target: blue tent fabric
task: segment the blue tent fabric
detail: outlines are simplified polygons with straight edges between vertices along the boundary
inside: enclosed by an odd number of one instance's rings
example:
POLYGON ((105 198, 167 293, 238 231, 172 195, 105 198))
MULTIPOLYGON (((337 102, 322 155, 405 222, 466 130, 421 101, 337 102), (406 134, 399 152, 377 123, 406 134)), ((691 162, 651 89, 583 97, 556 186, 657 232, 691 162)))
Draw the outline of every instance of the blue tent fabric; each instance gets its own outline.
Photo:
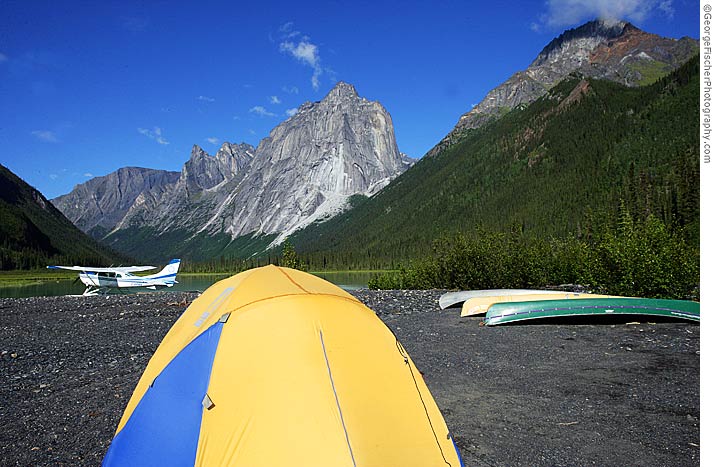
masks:
POLYGON ((291 269, 269 266, 243 272, 216 283, 193 302, 163 339, 142 376, 119 423, 117 433, 104 459, 103 466, 236 466, 257 467, 320 466, 337 467, 368 466, 459 467, 463 466, 439 409, 421 378, 416 378, 417 368, 389 329, 374 313, 349 293, 315 276, 291 269))
POLYGON ((194 466, 203 408, 202 402, 207 390, 216 350, 224 323, 218 322, 209 328, 195 339, 177 355, 159 375, 143 397, 124 428, 116 435, 105 457, 102 466, 107 467, 119 465, 128 466, 160 466, 164 465, 181 466, 194 466), (185 428, 178 430, 178 425, 185 428))
POLYGON ((460 467, 465 467, 465 465, 462 459, 461 454, 457 446, 457 445, 452 437, 451 436, 451 440, 455 449, 455 451, 458 457, 458 459, 460 463, 460 467))

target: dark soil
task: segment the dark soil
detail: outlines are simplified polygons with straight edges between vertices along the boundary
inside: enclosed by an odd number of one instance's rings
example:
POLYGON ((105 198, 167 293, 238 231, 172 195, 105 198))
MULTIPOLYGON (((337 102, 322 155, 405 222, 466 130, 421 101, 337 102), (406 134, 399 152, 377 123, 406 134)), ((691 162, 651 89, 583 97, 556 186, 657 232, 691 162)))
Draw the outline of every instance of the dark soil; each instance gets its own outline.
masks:
MULTIPOLYGON (((353 292, 393 330, 415 361, 442 411, 467 466, 619 466, 678 467, 699 465, 699 377, 699 326, 686 323, 629 324, 617 323, 566 323, 481 327, 477 318, 460 318, 458 309, 440 311, 436 301, 443 291, 359 291, 353 292)), ((154 293, 100 297, 50 297, 0 300, 0 465, 100 465, 133 388, 162 337, 197 293, 154 293)))

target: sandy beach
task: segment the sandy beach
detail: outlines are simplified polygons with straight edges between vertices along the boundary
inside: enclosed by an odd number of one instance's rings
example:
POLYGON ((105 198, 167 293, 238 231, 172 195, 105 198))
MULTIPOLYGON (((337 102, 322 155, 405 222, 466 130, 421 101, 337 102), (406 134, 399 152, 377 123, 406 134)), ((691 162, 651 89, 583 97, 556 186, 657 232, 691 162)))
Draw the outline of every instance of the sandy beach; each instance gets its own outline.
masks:
MULTIPOLYGON (((699 466, 700 386, 700 326, 689 323, 560 323, 482 327, 478 318, 460 318, 459 308, 441 311, 436 301, 443 291, 358 291, 351 292, 377 313, 399 338, 421 371, 450 428, 466 466, 699 466)), ((47 297, 0 300, 0 463, 4 466, 58 466, 99 465, 111 440, 118 421, 140 375, 163 336, 197 293, 162 292, 100 297, 47 297)))

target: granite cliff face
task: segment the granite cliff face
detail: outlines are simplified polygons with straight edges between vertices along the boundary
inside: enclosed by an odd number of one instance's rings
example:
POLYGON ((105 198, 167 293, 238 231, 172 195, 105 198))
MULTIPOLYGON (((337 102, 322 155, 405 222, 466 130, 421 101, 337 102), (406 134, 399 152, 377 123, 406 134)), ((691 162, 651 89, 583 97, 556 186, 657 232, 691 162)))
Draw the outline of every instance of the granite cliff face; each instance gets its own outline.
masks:
POLYGON ((578 73, 586 77, 612 80, 630 86, 649 84, 659 77, 672 71, 688 60, 698 49, 698 41, 687 37, 678 40, 666 38, 645 32, 624 21, 595 20, 565 32, 550 42, 533 61, 527 69, 516 73, 503 83, 489 92, 483 100, 460 118, 454 129, 427 154, 432 155, 436 154, 460 138, 465 130, 477 128, 517 107, 531 102, 546 94, 549 89, 572 73, 578 73))
POLYGON ((189 160, 184 166, 181 173, 182 184, 186 187, 189 193, 194 193, 210 189, 239 175, 252 162, 254 149, 251 145, 245 143, 239 144, 233 144, 225 142, 214 157, 210 155, 197 145, 193 146, 189 160))
POLYGON ((138 201, 139 196, 152 206, 157 206, 165 191, 179 181, 180 173, 167 171, 133 167, 126 167, 118 170, 108 175, 94 178, 74 188, 72 192, 53 199, 52 203, 74 224, 80 229, 98 239, 115 228, 138 201))
POLYGON ((274 235, 276 244, 294 231, 316 220, 336 214, 344 208, 350 196, 358 194, 369 196, 377 192, 411 165, 413 161, 398 151, 391 117, 381 104, 359 97, 353 85, 340 82, 319 102, 303 104, 296 114, 279 125, 254 148, 247 144, 224 143, 214 157, 195 145, 180 174, 144 169, 122 169, 105 177, 100 177, 77 187, 69 194, 55 199, 54 203, 82 229, 117 238, 141 229, 159 235, 172 232, 175 238, 213 237, 233 240, 241 236, 274 235))
MULTIPOLYGON (((280 233, 282 237, 314 220, 337 213, 345 204, 348 197, 354 194, 372 195, 409 167, 410 161, 399 153, 390 116, 380 104, 359 97, 352 85, 340 82, 321 102, 306 104, 300 107, 297 114, 277 127, 259 143, 254 160, 245 176, 222 202, 224 208, 215 215, 233 219, 229 231, 235 236, 258 232, 265 234, 280 233)), ((221 226, 214 218, 202 229, 216 232, 221 226)))

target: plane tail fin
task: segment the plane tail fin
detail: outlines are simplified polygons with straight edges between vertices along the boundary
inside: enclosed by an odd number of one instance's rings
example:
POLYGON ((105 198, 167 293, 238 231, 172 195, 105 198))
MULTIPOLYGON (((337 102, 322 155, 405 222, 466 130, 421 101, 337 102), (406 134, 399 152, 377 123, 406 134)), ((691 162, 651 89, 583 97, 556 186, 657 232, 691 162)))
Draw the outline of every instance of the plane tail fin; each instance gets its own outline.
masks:
POLYGON ((148 279, 157 279, 161 280, 168 286, 172 286, 175 282, 175 278, 179 269, 181 260, 179 259, 172 259, 160 272, 151 276, 145 277, 148 279))

